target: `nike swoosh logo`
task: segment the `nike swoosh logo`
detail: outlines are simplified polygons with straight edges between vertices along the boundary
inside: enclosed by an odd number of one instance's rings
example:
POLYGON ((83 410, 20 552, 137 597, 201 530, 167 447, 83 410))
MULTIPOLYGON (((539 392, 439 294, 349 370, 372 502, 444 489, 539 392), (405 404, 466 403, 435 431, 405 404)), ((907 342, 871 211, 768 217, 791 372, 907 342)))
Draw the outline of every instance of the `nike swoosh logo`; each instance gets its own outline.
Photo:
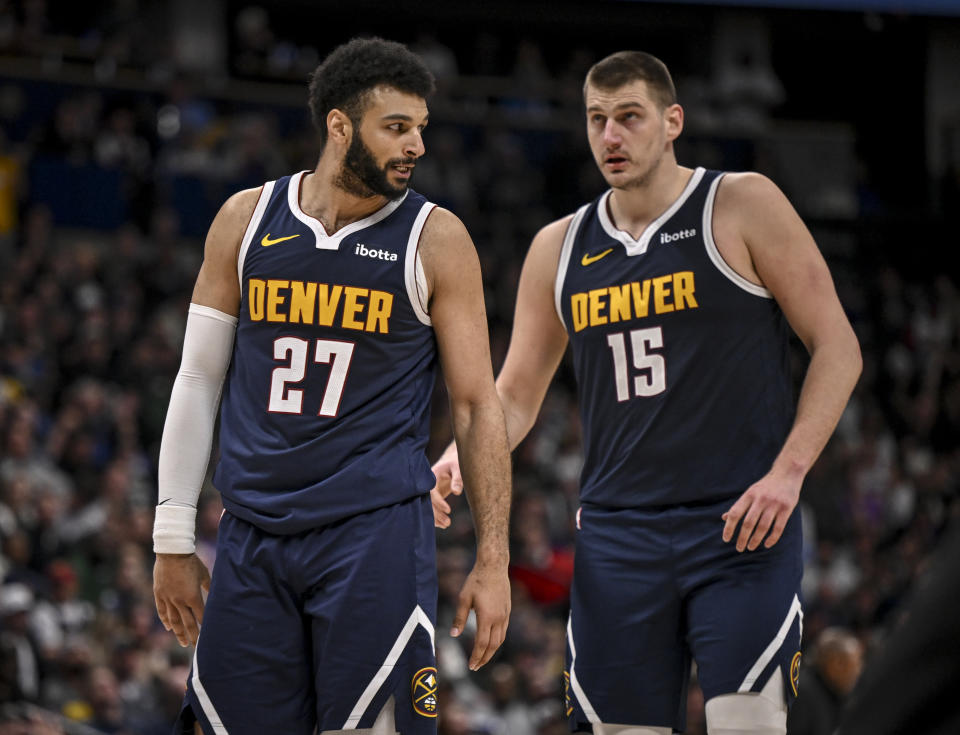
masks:
POLYGON ((603 258, 607 255, 613 252, 613 248, 610 248, 596 255, 592 256, 588 254, 584 254, 581 261, 582 266, 587 266, 603 258))
POLYGON ((270 233, 268 233, 261 239, 261 245, 264 247, 268 247, 275 244, 295 238, 301 236, 298 234, 272 239, 270 237, 270 233))
POLYGON ((160 506, 173 499, 171 498, 166 498, 158 503, 158 506, 160 506))

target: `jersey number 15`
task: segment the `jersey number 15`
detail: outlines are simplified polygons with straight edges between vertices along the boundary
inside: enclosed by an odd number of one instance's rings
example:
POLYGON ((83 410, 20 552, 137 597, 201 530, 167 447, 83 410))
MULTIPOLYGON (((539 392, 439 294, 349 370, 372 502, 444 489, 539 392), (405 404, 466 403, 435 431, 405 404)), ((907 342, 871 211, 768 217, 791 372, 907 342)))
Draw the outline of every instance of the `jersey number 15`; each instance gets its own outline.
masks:
POLYGON ((651 328, 632 330, 627 333, 615 333, 607 335, 607 342, 613 354, 616 392, 618 402, 628 401, 630 397, 630 379, 627 361, 626 336, 629 335, 633 366, 636 370, 645 372, 632 378, 634 396, 639 397, 648 397, 658 395, 666 390, 666 372, 664 356, 656 353, 650 353, 650 349, 663 347, 662 327, 651 328))

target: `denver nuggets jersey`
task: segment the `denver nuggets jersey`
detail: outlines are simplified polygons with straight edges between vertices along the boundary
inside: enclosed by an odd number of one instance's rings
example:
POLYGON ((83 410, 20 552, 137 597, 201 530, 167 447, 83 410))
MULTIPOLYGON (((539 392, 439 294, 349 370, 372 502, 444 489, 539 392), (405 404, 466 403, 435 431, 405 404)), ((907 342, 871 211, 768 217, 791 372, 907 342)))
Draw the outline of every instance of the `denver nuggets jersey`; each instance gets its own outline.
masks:
POLYGON ((433 205, 412 191, 367 217, 328 236, 320 222, 299 208, 303 172, 265 184, 243 239, 238 260, 241 300, 236 342, 223 393, 220 435, 220 460, 214 479, 228 511, 270 533, 293 534, 426 493, 435 482, 425 454, 436 360, 435 337, 424 304, 426 287, 417 251, 420 234, 433 205))
POLYGON ((556 306, 570 338, 577 380, 586 454, 581 480, 582 501, 610 507, 648 507, 709 502, 738 496, 769 470, 791 427, 794 411, 789 369, 789 326, 769 291, 740 277, 721 257, 712 236, 713 204, 722 173, 697 168, 678 200, 636 240, 614 226, 608 208, 609 191, 579 210, 571 222, 562 247, 555 289, 556 306))

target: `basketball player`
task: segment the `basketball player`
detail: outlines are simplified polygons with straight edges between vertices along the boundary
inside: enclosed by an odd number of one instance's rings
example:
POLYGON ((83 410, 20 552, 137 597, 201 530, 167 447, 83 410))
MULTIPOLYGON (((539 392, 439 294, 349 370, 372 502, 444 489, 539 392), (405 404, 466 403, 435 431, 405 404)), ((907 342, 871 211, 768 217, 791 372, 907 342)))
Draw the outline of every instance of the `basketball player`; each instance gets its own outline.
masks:
MULTIPOLYGON (((684 729, 685 695, 691 656, 697 661, 710 735, 784 733, 788 704, 794 696, 800 649, 801 534, 796 506, 802 481, 837 423, 862 367, 859 347, 835 293, 829 271, 808 231, 778 188, 758 173, 727 174, 677 165, 673 145, 685 121, 667 68, 645 52, 620 52, 598 62, 588 73, 584 89, 587 132, 592 153, 610 189, 575 213, 545 227, 534 238, 522 270, 510 348, 497 381, 511 447, 515 447, 533 426, 545 393, 568 343, 572 345, 585 447, 568 638, 568 709, 573 729, 598 733, 662 734, 684 729), (812 357, 796 410, 788 368, 788 322, 812 357)), ((434 500, 438 526, 449 524, 449 506, 440 497, 461 481, 453 447, 435 467, 440 482, 434 500)))
POLYGON ((461 221, 407 188, 423 144, 433 79, 421 61, 400 44, 374 39, 353 41, 332 51, 312 76, 309 103, 323 149, 315 171, 297 173, 230 197, 210 228, 187 322, 182 365, 173 389, 160 452, 154 585, 159 617, 183 645, 197 643, 179 728, 208 735, 360 731, 409 735, 435 733, 437 712, 434 632, 437 585, 430 490, 435 481, 425 455, 436 361, 442 362, 476 522, 478 559, 463 588, 454 624, 457 635, 473 607, 478 629, 469 665, 475 670, 488 661, 504 638, 510 607, 506 567, 509 464, 502 411, 493 383, 478 257, 461 221), (194 551, 195 506, 207 465, 221 385, 220 459, 214 479, 226 509, 219 526, 216 568, 211 581, 194 551), (205 606, 200 588, 210 587, 205 606))

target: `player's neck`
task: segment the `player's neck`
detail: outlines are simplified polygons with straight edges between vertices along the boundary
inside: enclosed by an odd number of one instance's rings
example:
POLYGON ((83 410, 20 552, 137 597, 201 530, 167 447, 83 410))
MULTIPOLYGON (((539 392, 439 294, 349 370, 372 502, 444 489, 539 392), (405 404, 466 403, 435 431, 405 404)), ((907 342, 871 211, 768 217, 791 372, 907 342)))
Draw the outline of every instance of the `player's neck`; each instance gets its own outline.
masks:
POLYGON ((354 222, 361 220, 379 210, 388 203, 387 197, 376 195, 366 197, 358 197, 335 183, 340 170, 340 162, 326 156, 321 156, 315 171, 305 174, 301 184, 300 197, 300 207, 304 213, 319 220, 329 235, 354 222))
POLYGON ((674 160, 665 158, 660 166, 647 181, 629 188, 613 189, 608 204, 612 221, 618 229, 626 232, 636 239, 642 235, 647 226, 665 212, 681 196, 693 173, 693 169, 679 166, 674 160))

